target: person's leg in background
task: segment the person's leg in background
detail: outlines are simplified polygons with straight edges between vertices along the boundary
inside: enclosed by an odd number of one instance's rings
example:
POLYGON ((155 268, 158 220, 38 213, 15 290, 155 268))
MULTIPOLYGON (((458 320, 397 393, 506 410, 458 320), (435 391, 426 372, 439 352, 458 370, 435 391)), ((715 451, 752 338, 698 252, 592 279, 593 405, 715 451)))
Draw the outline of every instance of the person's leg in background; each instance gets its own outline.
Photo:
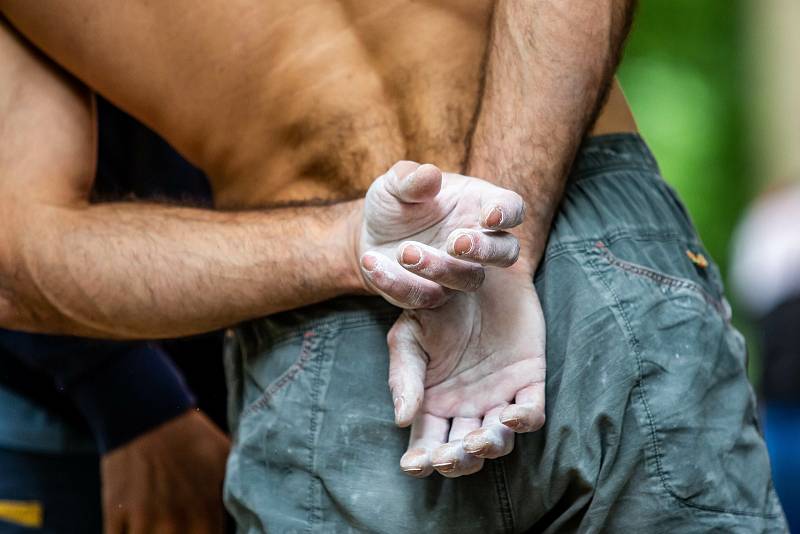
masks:
POLYGON ((755 202, 744 218, 738 230, 732 261, 733 282, 740 300, 756 320, 759 333, 761 380, 760 392, 764 417, 764 431, 771 458, 775 485, 785 509, 790 526, 795 531, 800 531, 800 457, 797 452, 800 441, 800 301, 800 223, 800 184, 786 185, 770 191, 755 202))
POLYGON ((101 532, 102 522, 100 503, 100 486, 99 457, 95 454, 58 454, 34 453, 0 448, 0 533, 6 534, 29 533, 35 531, 63 534, 73 533, 78 534, 101 532))
MULTIPOLYGON (((773 467, 773 475, 777 492, 784 506, 791 530, 800 533, 800 456, 797 451, 800 439, 800 362, 800 292, 775 307, 775 308, 761 319, 763 375, 764 431, 773 467)), ((800 281, 800 267, 795 273, 800 281)))
POLYGON ((66 403, 56 391, 49 376, 26 367, 20 362, 0 353, 0 363, 3 371, 0 375, 0 534, 38 532, 74 534, 101 532, 101 525, 99 457, 89 431, 76 409, 66 403))

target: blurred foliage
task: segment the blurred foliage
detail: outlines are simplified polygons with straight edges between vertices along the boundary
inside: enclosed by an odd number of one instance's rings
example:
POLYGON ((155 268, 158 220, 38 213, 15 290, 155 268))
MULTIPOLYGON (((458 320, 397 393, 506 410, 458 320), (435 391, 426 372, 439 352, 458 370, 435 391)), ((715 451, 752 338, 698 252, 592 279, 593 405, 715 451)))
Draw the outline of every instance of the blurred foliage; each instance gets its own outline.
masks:
MULTIPOLYGON (((642 134, 654 151, 666 180, 676 188, 687 207, 707 249, 726 275, 731 236, 738 219, 755 192, 756 182, 750 178, 750 159, 747 153, 743 107, 743 63, 742 0, 641 0, 620 72, 620 78, 642 134)), ((736 314, 736 324, 748 335, 752 332, 751 325, 736 314)), ((758 358, 751 358, 751 376, 757 377, 758 358)), ((748 337, 751 354, 755 354, 754 335, 748 337)))
POLYGON ((708 250, 725 271, 730 235, 743 208, 753 193, 744 144, 740 86, 742 63, 742 48, 738 0, 713 0, 706 2, 691 0, 642 0, 620 72, 620 77, 641 131, 658 158, 665 179, 677 189, 690 212, 708 250))

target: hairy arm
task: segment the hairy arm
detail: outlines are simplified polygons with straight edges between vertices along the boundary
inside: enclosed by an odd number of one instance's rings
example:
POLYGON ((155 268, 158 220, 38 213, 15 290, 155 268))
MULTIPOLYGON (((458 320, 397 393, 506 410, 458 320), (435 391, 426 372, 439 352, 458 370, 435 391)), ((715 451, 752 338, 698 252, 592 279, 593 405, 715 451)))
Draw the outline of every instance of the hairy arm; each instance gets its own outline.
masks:
POLYGON ((250 318, 326 299, 342 293, 364 291, 353 243, 341 237, 356 234, 345 229, 360 224, 360 202, 321 207, 293 208, 254 212, 224 212, 142 203, 89 204, 88 198, 94 175, 95 155, 95 123, 92 97, 87 90, 34 51, 0 18, 0 326, 22 330, 104 337, 147 338, 183 335, 209 330, 250 318))
POLYGON ((581 141, 595 118, 606 95, 618 63, 623 42, 629 31, 635 0, 498 0, 493 17, 491 37, 487 54, 484 93, 471 143, 467 169, 469 175, 498 177, 498 184, 520 193, 527 202, 528 211, 520 236, 523 245, 520 260, 534 271, 543 252, 552 219, 560 201, 568 171, 581 141))
MULTIPOLYGON (((520 193, 529 207, 523 225, 515 230, 522 247, 518 263, 504 271, 487 271, 483 286, 473 294, 461 294, 436 310, 405 311, 389 334, 390 376, 398 423, 407 424, 414 415, 409 448, 401 460, 401 468, 411 476, 424 477, 436 470, 449 478, 470 474, 482 469, 484 459, 501 457, 513 449, 514 433, 537 431, 545 422, 545 379, 546 371, 545 322, 532 279, 544 249, 551 222, 563 192, 566 175, 581 140, 595 116, 611 80, 632 11, 632 0, 498 0, 495 4, 491 37, 487 51, 485 87, 467 160, 468 175, 494 177, 498 184, 520 193), (430 370, 450 370, 437 375, 430 370)), ((486 220, 490 228, 510 217, 501 209, 500 218, 494 210, 486 220)))

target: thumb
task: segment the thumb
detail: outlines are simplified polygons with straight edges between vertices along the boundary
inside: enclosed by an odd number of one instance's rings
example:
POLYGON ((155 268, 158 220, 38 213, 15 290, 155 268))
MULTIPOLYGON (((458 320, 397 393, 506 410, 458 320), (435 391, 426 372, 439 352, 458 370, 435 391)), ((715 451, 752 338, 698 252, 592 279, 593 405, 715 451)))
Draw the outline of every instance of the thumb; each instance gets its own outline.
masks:
POLYGON ((431 164, 419 164, 409 161, 398 161, 384 176, 384 183, 387 191, 398 200, 404 203, 422 203, 430 200, 437 196, 441 189, 442 183, 442 172, 435 166, 431 164))
POLYGON ((420 408, 424 397, 424 381, 428 358, 415 336, 417 325, 406 311, 398 319, 387 336, 389 351, 389 385, 391 390, 394 406, 396 424, 400 427, 405 427, 411 424, 420 408))

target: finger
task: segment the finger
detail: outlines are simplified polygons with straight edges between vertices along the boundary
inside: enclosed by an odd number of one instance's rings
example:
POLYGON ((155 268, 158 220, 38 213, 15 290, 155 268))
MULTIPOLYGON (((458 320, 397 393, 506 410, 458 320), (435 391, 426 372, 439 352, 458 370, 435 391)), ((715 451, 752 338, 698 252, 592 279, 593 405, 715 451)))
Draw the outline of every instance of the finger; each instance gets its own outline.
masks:
POLYGON ((507 267, 515 263, 519 255, 520 247, 517 238, 508 232, 490 232, 465 229, 457 229, 450 234, 447 241, 447 250, 450 255, 460 259, 479 263, 485 265, 492 265, 502 267, 507 267))
POLYGON ((500 414, 508 404, 503 404, 488 411, 485 416, 481 428, 471 432, 464 438, 463 443, 465 451, 477 457, 491 459, 497 458, 509 454, 514 448, 514 432, 500 421, 500 414))
POLYGON ((383 297, 393 304, 406 309, 433 308, 442 305, 449 297, 447 290, 438 284, 434 283, 407 271, 394 260, 388 258, 380 253, 371 251, 364 254, 361 259, 361 266, 364 276, 383 297))
POLYGON ((407 474, 414 477, 421 478, 429 476, 433 471, 431 455, 434 450, 443 444, 448 435, 450 424, 448 420, 431 414, 421 414, 412 422, 411 433, 408 449, 400 460, 401 469, 407 474))
POLYGON ((452 257, 440 250, 418 242, 408 241, 403 243, 398 247, 397 258, 404 268, 419 276, 448 288, 461 291, 475 291, 480 287, 485 277, 484 269, 478 264, 462 261, 452 257))
POLYGON ((404 312, 395 323, 389 332, 387 337, 389 352, 389 384, 392 394, 395 412, 395 423, 400 427, 405 427, 411 424, 418 411, 424 397, 424 380, 428 358, 417 341, 414 330, 419 326, 404 312))
POLYGON ((103 530, 104 534, 126 534, 125 520, 125 516, 120 507, 118 510, 113 507, 105 506, 103 512, 103 521, 104 525, 103 530))
POLYGON ((385 187, 390 194, 402 202, 409 203, 420 203, 432 199, 437 196, 441 189, 442 183, 442 173, 436 166, 429 164, 420 165, 411 161, 399 161, 384 175, 385 187))
POLYGON ((545 382, 541 381, 529 386, 523 389, 518 392, 515 399, 516 403, 508 406, 500 413, 500 421, 515 432, 519 433, 532 432, 541 428, 545 422, 545 382))
POLYGON ((482 207, 480 223, 482 227, 491 230, 500 230, 509 229, 517 226, 523 222, 525 213, 525 203, 521 196, 514 191, 498 188, 497 194, 481 202, 482 207))
POLYGON ((463 445, 463 438, 472 431, 480 427, 481 422, 480 418, 467 418, 457 417, 453 420, 448 442, 437 448, 432 455, 432 465, 439 473, 446 477, 451 478, 472 474, 480 470, 483 466, 484 460, 466 452, 463 445))

